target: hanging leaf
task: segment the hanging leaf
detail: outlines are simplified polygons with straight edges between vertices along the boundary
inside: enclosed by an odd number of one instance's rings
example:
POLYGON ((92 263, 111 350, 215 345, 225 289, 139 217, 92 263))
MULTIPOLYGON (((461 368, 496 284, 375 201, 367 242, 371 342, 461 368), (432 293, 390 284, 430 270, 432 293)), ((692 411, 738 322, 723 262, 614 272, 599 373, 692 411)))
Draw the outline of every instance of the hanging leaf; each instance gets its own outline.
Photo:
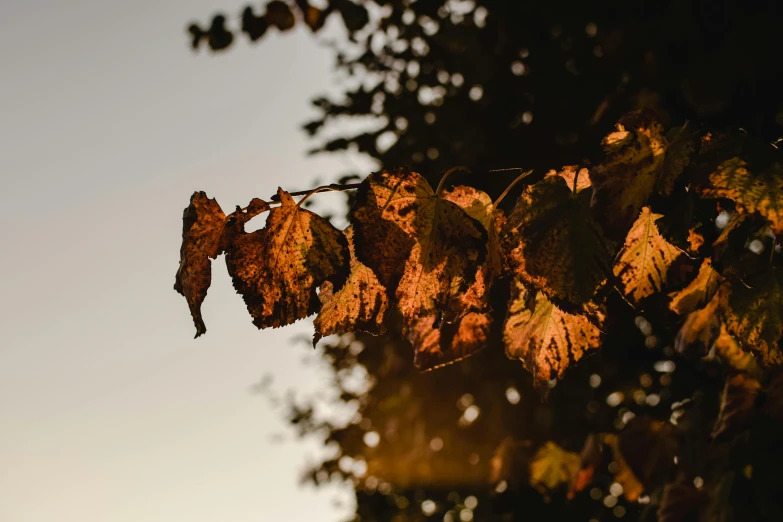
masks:
POLYGON ((682 354, 694 354, 700 356, 706 355, 721 332, 721 302, 722 296, 720 288, 707 305, 700 309, 689 314, 684 323, 676 335, 674 345, 676 351, 682 354))
POLYGON ((467 313, 451 323, 441 320, 439 325, 436 325, 436 316, 430 316, 414 320, 413 324, 407 329, 407 338, 414 349, 414 365, 420 370, 429 370, 447 365, 464 359, 474 354, 486 345, 492 321, 490 314, 474 313, 467 313))
POLYGON ((174 289, 186 298, 196 329, 196 338, 207 331, 201 315, 201 307, 211 283, 211 259, 215 259, 221 252, 221 239, 226 221, 226 216, 215 199, 209 199, 204 192, 194 192, 189 205, 184 211, 182 241, 180 252, 180 264, 176 274, 174 289))
POLYGON ((591 170, 590 175, 593 187, 591 206, 597 219, 611 239, 621 239, 638 216, 652 194, 664 161, 667 143, 663 135, 663 130, 654 113, 648 110, 625 113, 616 126, 615 131, 606 136, 602 142, 606 157, 602 163, 591 170))
POLYGON ((695 279, 687 286, 683 289, 669 294, 671 301, 668 307, 676 313, 681 315, 690 313, 704 306, 710 301, 717 291, 723 279, 718 272, 714 269, 710 258, 705 258, 701 265, 698 273, 695 279))
POLYGON ((614 274, 618 277, 623 294, 635 304, 656 292, 661 291, 666 284, 668 268, 680 254, 679 250, 664 239, 654 222, 663 215, 652 213, 648 207, 644 207, 640 215, 629 231, 624 245, 614 266, 614 274))
POLYGON ((745 372, 741 372, 730 376, 726 379, 721 400, 720 410, 712 432, 712 438, 718 442, 726 441, 744 429, 755 413, 753 408, 761 388, 759 381, 745 372))
POLYGON ((579 360, 589 352, 600 347, 601 331, 584 316, 571 314, 564 312, 552 303, 540 292, 529 293, 521 282, 515 280, 512 284, 509 308, 504 328, 504 340, 507 356, 512 359, 520 359, 527 370, 533 374, 535 386, 540 389, 546 386, 547 382, 554 378, 561 378, 570 364, 579 360))
POLYGON ((566 182, 568 187, 575 192, 580 192, 592 186, 588 169, 579 167, 572 165, 570 166, 563 166, 561 171, 551 170, 544 177, 551 177, 558 176, 563 178, 566 182))
POLYGON ((754 175, 749 170, 746 162, 738 156, 720 164, 716 170, 709 175, 709 184, 701 189, 702 196, 710 198, 728 198, 735 203, 737 211, 747 214, 758 213, 767 220, 771 229, 777 234, 783 233, 783 166, 777 162, 758 173, 754 175))
POLYGON ((373 271, 355 259, 352 241, 352 228, 345 231, 351 254, 350 274, 344 286, 335 293, 331 281, 325 281, 321 286, 319 298, 323 306, 314 321, 315 333, 313 340, 314 347, 321 337, 334 334, 360 331, 378 335, 385 332, 385 321, 388 308, 388 300, 386 290, 378 280, 373 271))
POLYGON ((595 434, 589 434, 586 439, 580 457, 580 465, 579 470, 572 479, 567 496, 569 499, 573 499, 577 493, 582 491, 592 484, 596 469, 600 466, 603 460, 602 456, 603 448, 601 444, 599 435, 595 434))
POLYGON ((506 259, 513 273, 525 283, 538 289, 559 306, 569 311, 579 310, 583 305, 591 300, 610 272, 612 261, 600 228, 595 222, 577 194, 573 194, 562 177, 554 176, 543 180, 527 188, 518 201, 501 233, 501 241, 506 259))
POLYGON ((633 473, 647 490, 653 490, 656 485, 669 480, 669 476, 674 468, 674 458, 677 454, 678 441, 676 435, 676 427, 669 422, 657 421, 645 416, 637 416, 630 421, 619 435, 617 442, 617 448, 633 473))
POLYGON ((316 289, 326 281, 331 281, 336 292, 340 289, 348 276, 350 268, 350 255, 347 241, 343 233, 332 226, 328 221, 313 213, 298 206, 287 192, 278 189, 281 206, 270 211, 264 228, 251 233, 239 233, 227 250, 227 266, 236 289, 242 296, 257 328, 277 327, 289 324, 317 312, 321 306, 316 289))
POLYGON ((748 348, 767 366, 775 366, 783 363, 783 354, 780 347, 780 342, 783 335, 783 268, 769 266, 769 269, 747 281, 733 281, 727 303, 725 318, 727 329, 737 340, 740 344, 748 348))
POLYGON ((266 5, 266 11, 265 18, 269 25, 275 26, 282 32, 287 31, 293 28, 295 24, 295 17, 289 6, 284 2, 280 0, 273 0, 266 5))
POLYGON ((538 450, 534 456, 530 465, 530 485, 543 494, 549 493, 563 486, 569 485, 574 477, 579 471, 581 459, 578 453, 566 451, 551 441, 547 441, 538 450))
POLYGON ((616 465, 614 472, 614 480, 621 485, 623 489, 623 494, 629 502, 636 502, 644 492, 644 487, 626 462, 618 446, 618 437, 613 434, 604 434, 603 439, 606 444, 612 448, 614 461, 616 465))
POLYGON ((396 296, 398 307, 406 324, 412 324, 416 318, 433 315, 446 308, 448 302, 472 284, 478 267, 486 257, 487 234, 480 223, 472 218, 455 203, 436 196, 424 178, 416 173, 401 169, 371 174, 361 185, 351 214, 357 259, 373 270, 382 284, 396 296))
MULTIPOLYGON (((743 235, 740 227, 748 221, 748 216, 739 212, 733 212, 717 239, 712 244, 714 254, 717 260, 721 259, 731 243, 735 243, 734 237, 743 235)), ((739 237, 739 241, 744 247, 745 237, 739 237)))
POLYGON ((713 347, 715 353, 723 363, 735 372, 743 372, 755 375, 758 371, 755 359, 751 354, 745 351, 728 332, 724 324, 721 324, 720 334, 714 342, 713 347))
POLYGON ((670 195, 674 187, 676 181, 688 165, 695 149, 695 134, 686 122, 683 126, 673 128, 667 133, 666 138, 667 145, 662 165, 656 181, 656 190, 666 195, 670 195))

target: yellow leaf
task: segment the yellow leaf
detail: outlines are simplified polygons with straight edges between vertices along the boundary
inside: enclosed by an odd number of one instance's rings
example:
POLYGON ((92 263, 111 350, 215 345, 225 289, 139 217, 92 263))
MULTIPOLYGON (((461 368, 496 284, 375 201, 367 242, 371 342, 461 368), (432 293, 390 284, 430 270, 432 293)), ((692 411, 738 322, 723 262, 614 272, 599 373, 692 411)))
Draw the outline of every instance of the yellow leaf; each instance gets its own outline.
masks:
POLYGON ((734 202, 739 212, 748 214, 757 212, 767 220, 771 229, 777 234, 783 232, 783 166, 777 162, 755 175, 751 173, 746 162, 738 156, 721 163, 718 167, 709 177, 709 185, 701 189, 701 193, 704 197, 713 198, 728 198, 734 202))
POLYGON ((725 312, 725 321, 728 332, 732 334, 742 346, 746 347, 752 352, 767 366, 775 366, 783 364, 783 354, 780 347, 780 342, 783 335, 783 267, 769 267, 766 271, 745 281, 733 281, 725 312))
POLYGON ((679 315, 690 313, 703 306, 710 301, 718 289, 723 279, 718 272, 714 269, 710 258, 706 258, 702 263, 696 278, 692 281, 683 289, 668 295, 672 298, 669 307, 670 309, 679 315))
POLYGON ((357 194, 357 201, 351 213, 357 259, 373 270, 382 284, 396 296, 398 307, 406 324, 412 324, 415 319, 435 314, 441 309, 445 309, 450 299, 466 290, 474 280, 477 268, 486 257, 487 233, 481 225, 456 204, 437 196, 422 176, 404 169, 371 174, 362 184, 357 194))
POLYGON ((476 313, 472 312, 460 317, 452 323, 441 320, 439 325, 435 325, 436 317, 432 316, 416 319, 407 330, 407 338, 414 349, 414 365, 420 370, 428 370, 444 366, 464 359, 472 355, 485 346, 491 325, 492 320, 489 314, 476 313))
POLYGON ((530 465, 530 485, 544 494, 555 490, 561 486, 568 486, 579 470, 581 461, 580 454, 564 450, 552 441, 548 441, 540 447, 534 456, 530 465))
POLYGON ((525 283, 538 289, 559 306, 568 310, 578 310, 593 298, 597 290, 605 281, 611 269, 611 258, 600 228, 594 221, 579 195, 572 193, 563 177, 553 175, 527 188, 517 202, 501 234, 501 240, 506 260, 514 274, 525 283))
POLYGON ((637 303, 643 299, 662 289, 666 285, 668 268, 681 253, 678 249, 666 241, 660 233, 654 222, 663 215, 652 213, 648 207, 644 207, 640 215, 629 231, 618 259, 614 266, 614 274, 619 278, 622 291, 633 303, 637 303))
POLYGON ((572 362, 576 362, 589 352, 600 347, 601 331, 584 316, 566 313, 553 304, 541 292, 536 292, 534 298, 517 279, 512 284, 512 293, 507 316, 504 327, 504 340, 507 356, 512 359, 520 359, 527 370, 533 374, 536 387, 541 388, 551 379, 563 377, 565 371, 572 362))
POLYGON ((714 342, 713 349, 723 364, 725 364, 734 371, 741 372, 756 373, 758 370, 755 359, 751 354, 743 350, 739 344, 728 332, 724 324, 721 324, 720 334, 714 342))
POLYGON ((386 328, 384 324, 388 307, 388 299, 385 287, 378 280, 373 271, 354 258, 352 243, 352 231, 349 227, 345 232, 351 252, 350 274, 344 286, 338 291, 334 293, 332 283, 327 281, 322 284, 319 298, 323 305, 314 321, 315 333, 313 340, 314 346, 322 336, 340 333, 361 331, 377 335, 384 333, 386 328))
POLYGON ((335 289, 341 288, 350 271, 350 255, 347 241, 343 233, 332 226, 328 221, 313 213, 298 206, 287 192, 278 189, 281 206, 271 210, 267 218, 266 227, 251 233, 239 232, 227 250, 227 266, 235 287, 243 298, 257 328, 278 327, 292 323, 318 311, 320 304, 316 289, 326 281, 331 281, 335 289))

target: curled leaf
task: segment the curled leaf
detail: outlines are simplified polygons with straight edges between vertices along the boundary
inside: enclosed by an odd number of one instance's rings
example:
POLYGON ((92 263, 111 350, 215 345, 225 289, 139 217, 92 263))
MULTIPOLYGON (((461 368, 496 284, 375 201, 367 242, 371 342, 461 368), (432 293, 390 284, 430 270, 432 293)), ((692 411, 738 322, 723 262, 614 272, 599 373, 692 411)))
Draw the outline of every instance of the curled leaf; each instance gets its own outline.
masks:
POLYGON ((696 278, 692 281, 683 289, 669 294, 672 299, 669 305, 670 309, 676 313, 681 315, 693 312, 708 303, 716 293, 722 281, 720 274, 714 269, 710 258, 706 258, 702 263, 696 278))
POLYGON ((553 175, 527 188, 517 202, 501 234, 501 241, 506 259, 513 273, 525 283, 538 289, 559 306, 570 311, 577 310, 591 300, 610 272, 612 261, 600 228, 590 215, 589 211, 578 195, 571 191, 562 177, 553 175))
POLYGON ((471 312, 458 318, 453 323, 442 320, 436 326, 436 317, 432 316, 416 319, 407 331, 407 337, 414 349, 414 365, 420 370, 428 370, 444 366, 464 359, 474 354, 486 345, 492 320, 489 314, 471 312))
POLYGON ((644 207, 638 218, 629 231, 624 245, 614 266, 614 274, 619 278, 622 291, 632 302, 636 303, 660 290, 667 284, 667 271, 676 258, 680 256, 680 251, 666 241, 660 233, 654 222, 663 215, 652 213, 648 207, 644 207))
POLYGON ((227 266, 236 289, 242 296, 257 328, 278 327, 292 323, 318 311, 320 304, 316 289, 326 281, 331 281, 336 291, 341 288, 349 274, 350 258, 348 244, 344 234, 318 215, 299 207, 288 193, 279 188, 281 206, 272 209, 268 215, 265 228, 249 233, 239 232, 227 251, 227 266))
POLYGON ((388 299, 386 289, 378 280, 373 271, 355 259, 353 253, 351 228, 345 231, 351 252, 350 275, 342 288, 334 293, 332 284, 329 280, 323 283, 319 297, 323 305, 314 321, 315 333, 313 342, 314 346, 321 337, 334 334, 360 331, 378 335, 385 332, 385 320, 388 309, 388 299))
POLYGON ((600 347, 601 331, 584 316, 571 314, 563 311, 551 302, 540 292, 531 293, 516 279, 512 284, 512 291, 507 318, 504 327, 504 340, 507 356, 512 359, 520 359, 527 370, 533 374, 535 386, 542 389, 550 379, 561 378, 572 361, 576 362, 589 352, 600 347))
POLYGON ((221 240, 226 221, 226 216, 215 199, 209 199, 204 192, 194 192, 189 205, 184 211, 182 241, 180 252, 180 264, 176 274, 174 289, 186 297, 196 329, 196 338, 207 331, 201 315, 201 307, 211 283, 211 259, 215 259, 222 251, 221 240))
POLYGON ((720 164, 716 170, 709 175, 709 184, 701 189, 701 193, 704 197, 715 198, 728 198, 734 202, 739 212, 748 214, 757 212, 767 220, 771 229, 777 234, 783 233, 783 166, 776 162, 755 175, 751 174, 746 161, 737 156, 720 164))

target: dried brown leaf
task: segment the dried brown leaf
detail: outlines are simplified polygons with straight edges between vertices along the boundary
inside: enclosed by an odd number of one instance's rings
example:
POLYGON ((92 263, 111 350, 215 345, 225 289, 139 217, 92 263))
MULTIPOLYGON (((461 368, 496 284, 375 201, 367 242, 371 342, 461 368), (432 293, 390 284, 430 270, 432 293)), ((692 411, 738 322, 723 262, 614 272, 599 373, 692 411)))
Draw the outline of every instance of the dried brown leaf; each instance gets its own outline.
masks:
POLYGON ((757 379, 744 372, 740 372, 727 377, 721 400, 720 410, 712 432, 712 438, 718 441, 724 441, 743 430, 754 414, 753 407, 762 386, 757 379))
POLYGON ((348 244, 344 234, 318 215, 299 207, 288 193, 279 188, 280 206, 270 211, 264 228, 251 233, 238 232, 227 252, 227 267, 237 290, 242 296, 257 328, 278 327, 292 323, 318 311, 320 304, 316 289, 326 281, 331 281, 338 291, 349 276, 350 258, 348 244))
POLYGON ((489 314, 471 312, 461 316, 453 322, 447 322, 443 320, 436 326, 436 316, 430 316, 416 319, 407 330, 407 338, 414 349, 414 365, 420 370, 429 370, 444 366, 464 359, 474 354, 486 345, 492 320, 489 314))
POLYGON ((591 350, 596 350, 600 347, 601 331, 583 315, 574 315, 563 311, 553 304, 540 292, 529 293, 519 281, 515 279, 512 283, 512 292, 507 316, 504 327, 504 340, 507 356, 512 359, 520 359, 527 370, 533 374, 536 387, 540 389, 552 378, 562 378, 569 365, 579 360, 591 350))
POLYGON ((582 167, 581 169, 574 165, 564 166, 561 171, 551 170, 547 172, 546 177, 558 176, 563 178, 566 182, 569 188, 575 192, 580 192, 592 186, 588 169, 582 167))
POLYGON ((714 342, 713 349, 718 358, 734 372, 744 372, 754 374, 758 371, 755 359, 752 354, 743 350, 739 344, 728 332, 724 324, 722 324, 720 334, 714 342))
POLYGON ((708 303, 702 308, 689 314, 675 337, 674 347, 681 355, 694 354, 700 356, 706 355, 721 332, 721 305, 722 297, 720 288, 708 303))
POLYGON ((614 273, 619 279, 621 289, 628 299, 635 303, 663 289, 667 281, 667 272, 670 266, 681 253, 678 249, 666 241, 660 233, 655 223, 663 215, 652 213, 648 207, 644 207, 638 218, 629 231, 622 249, 614 266, 614 273))
POLYGON ((559 306, 570 311, 578 310, 593 298, 597 290, 605 281, 611 270, 612 261, 600 228, 578 196, 569 189, 565 180, 558 175, 545 179, 526 189, 517 202, 501 234, 501 241, 506 260, 514 274, 525 283, 538 289, 559 306))
POLYGON ((618 437, 613 434, 605 434, 603 438, 605 443, 613 448, 613 455, 616 466, 614 473, 615 475, 615 481, 619 483, 623 489, 623 494, 629 502, 636 502, 644 492, 644 487, 629 466, 618 447, 618 437))
POLYGON ((678 444, 675 426, 668 422, 658 421, 645 416, 637 416, 630 421, 619 435, 617 441, 617 448, 634 475, 648 491, 655 489, 656 485, 666 481, 674 467, 674 458, 677 454, 678 444))

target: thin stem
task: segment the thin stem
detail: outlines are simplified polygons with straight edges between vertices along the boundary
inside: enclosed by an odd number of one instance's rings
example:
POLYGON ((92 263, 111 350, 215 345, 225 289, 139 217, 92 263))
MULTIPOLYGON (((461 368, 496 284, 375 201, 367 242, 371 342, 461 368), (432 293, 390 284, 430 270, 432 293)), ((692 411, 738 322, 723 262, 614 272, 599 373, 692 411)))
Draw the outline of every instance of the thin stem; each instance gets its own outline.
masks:
MULTIPOLYGON (((300 204, 312 194, 323 191, 336 191, 353 190, 359 188, 360 183, 344 184, 338 184, 335 183, 327 185, 321 186, 314 189, 303 190, 303 191, 290 192, 289 195, 294 196, 306 196, 303 200, 298 203, 300 204)), ((276 193, 270 197, 270 202, 279 202, 280 198, 276 193)))
POLYGON ((453 172, 462 170, 469 173, 471 172, 469 168, 464 166, 458 166, 450 169, 444 174, 439 183, 435 192, 436 196, 440 194, 446 180, 453 172))
POLYGON ((524 172, 512 181, 495 201, 493 207, 497 208, 500 203, 514 186, 519 182, 532 173, 534 171, 531 169, 525 172, 524 172))

